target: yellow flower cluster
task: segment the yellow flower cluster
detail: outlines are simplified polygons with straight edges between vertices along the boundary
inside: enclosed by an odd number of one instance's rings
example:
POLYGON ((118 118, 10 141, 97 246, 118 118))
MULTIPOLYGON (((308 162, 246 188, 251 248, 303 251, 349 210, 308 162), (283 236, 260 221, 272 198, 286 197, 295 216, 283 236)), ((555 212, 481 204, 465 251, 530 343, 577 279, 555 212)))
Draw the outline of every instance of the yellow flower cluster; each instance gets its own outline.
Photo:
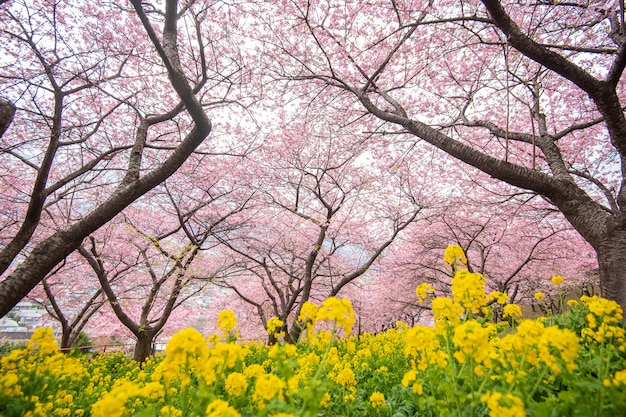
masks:
POLYGON ((526 415, 524 404, 520 398, 512 394, 504 394, 497 392, 488 392, 481 397, 481 401, 487 404, 489 411, 489 417, 501 417, 505 416, 510 417, 525 417, 526 415))
POLYGON ((606 379, 608 380, 603 381, 604 386, 609 387, 611 386, 618 387, 626 386, 626 369, 619 371, 616 372, 611 380, 606 379))
POLYGON ((422 371, 426 370, 430 365, 434 365, 444 368, 447 363, 448 356, 441 346, 435 330, 429 327, 421 326, 416 326, 407 330, 405 334, 404 347, 404 354, 413 360, 414 367, 422 371))
POLYGON ((222 337, 227 340, 238 337, 237 328, 237 323, 235 315, 231 309, 221 311, 218 315, 217 324, 218 328, 222 331, 222 337))
POLYGON ((508 318, 512 320, 518 320, 522 318, 522 311, 520 307, 518 305, 514 304, 506 304, 503 310, 503 316, 504 318, 508 318))
POLYGON ((55 340, 53 332, 51 328, 37 328, 34 332, 26 346, 26 350, 30 352, 37 352, 42 355, 52 355, 58 352, 58 346, 55 340))
POLYGON ((467 264, 467 259, 463 250, 460 245, 456 244, 448 246, 445 250, 443 258, 444 262, 455 270, 458 268, 464 268, 467 264))
POLYGON ((551 278, 552 285, 559 286, 563 284, 564 282, 564 278, 560 275, 556 275, 551 278))
POLYGON ((475 364, 480 364, 484 365, 488 368, 492 368, 491 359, 494 355, 492 345, 489 343, 490 337, 494 332, 488 327, 482 325, 475 320, 467 320, 462 324, 454 328, 453 342, 460 350, 456 351, 453 355, 458 362, 462 364, 468 359, 472 359, 475 364))
POLYGON ((333 321, 337 327, 342 327, 346 335, 350 335, 352 331, 352 327, 355 322, 354 312, 350 300, 334 297, 329 297, 321 305, 317 313, 316 319, 319 321, 333 321))
POLYGON ((178 409, 174 406, 166 405, 160 409, 159 414, 160 417, 182 417, 183 415, 183 411, 178 409))
POLYGON ((268 320, 266 325, 267 329, 267 333, 268 335, 272 335, 277 339, 284 335, 285 334, 281 330, 284 324, 284 322, 277 317, 273 317, 268 320))
POLYGON ((533 367, 546 366, 556 375, 560 375, 563 363, 567 372, 572 372, 576 366, 575 361, 578 354, 580 344, 577 335, 568 329, 562 329, 556 326, 545 327, 540 321, 524 320, 518 325, 516 333, 504 336, 497 344, 506 365, 512 370, 521 371, 520 367, 522 361, 528 366, 533 367))
POLYGON ((298 319, 299 323, 307 325, 311 328, 315 326, 319 309, 319 307, 311 302, 307 301, 302 305, 298 319))
POLYGON ((464 309, 459 304, 448 298, 438 297, 433 300, 431 307, 436 327, 440 332, 448 326, 454 326, 459 323, 464 313, 464 309))
MULTIPOLYGON (((518 305, 508 304, 507 294, 495 292, 488 297, 478 288, 485 279, 478 274, 456 271, 451 298, 434 298, 431 305, 436 326, 409 326, 402 322, 395 328, 375 335, 367 334, 341 339, 329 330, 312 331, 317 321, 329 321, 349 334, 355 320, 350 301, 331 297, 319 307, 309 302, 302 306, 297 322, 311 331, 307 340, 294 344, 278 343, 272 346, 233 340, 236 323, 234 315, 228 311, 218 317, 218 327, 226 337, 206 338, 194 329, 185 329, 173 335, 163 354, 150 359, 141 368, 135 363, 106 355, 82 362, 57 352, 51 330, 38 330, 27 346, 0 358, 0 416, 5 414, 5 403, 23 403, 25 407, 9 416, 91 416, 154 415, 176 417, 195 415, 236 417, 254 415, 278 417, 348 415, 389 415, 407 404, 413 414, 454 415, 525 416, 527 411, 542 414, 570 410, 580 402, 574 387, 605 385, 601 407, 616 416, 626 405, 621 394, 626 386, 626 354, 615 347, 623 347, 622 311, 617 304, 595 297, 586 297, 572 312, 588 319, 580 338, 572 331, 552 324, 560 320, 522 320, 518 305), (521 321, 513 328, 507 323, 492 323, 485 310, 488 299, 504 303, 504 315, 521 321), (592 353, 602 352, 592 358, 598 369, 577 365, 592 353), (567 395, 558 395, 563 386, 569 387, 567 395), (581 380, 575 379, 585 372, 592 376, 581 380), (571 401, 570 406, 558 408, 563 401, 571 401), (37 380, 39 384, 34 394, 31 387, 37 380)), ((416 297, 425 299, 433 292, 425 285, 416 290, 416 297)), ((274 331, 283 324, 271 319, 274 331)))
POLYGON ((383 408, 386 406, 386 402, 384 394, 377 391, 374 391, 369 398, 372 408, 383 408))
POLYGON ((246 377, 244 374, 237 372, 233 372, 228 375, 225 381, 225 389, 227 393, 231 396, 236 397, 242 396, 246 391, 249 385, 246 377))
POLYGON ((489 300, 495 299, 498 304, 503 305, 509 300, 509 298, 508 294, 498 291, 493 291, 495 292, 490 293, 488 297, 487 296, 487 301, 491 301, 489 300))
MULTIPOLYGON (((142 387, 140 384, 134 382, 122 380, 117 384, 99 400, 92 406, 91 413, 92 417, 119 417, 129 414, 125 405, 130 398, 139 397, 150 396, 152 391, 156 387, 152 385, 142 387)), ((163 387, 157 384, 157 388, 163 396, 164 394, 163 387)))
POLYGON ((416 295, 418 299, 419 305, 423 304, 423 302, 429 295, 430 294, 434 294, 435 290, 432 286, 426 283, 421 283, 416 289, 416 295))
POLYGON ((485 288, 486 284, 485 280, 482 274, 476 273, 471 273, 466 270, 461 270, 456 272, 452 280, 452 295, 454 302, 464 308, 466 312, 470 312, 476 314, 486 314, 486 292, 485 288))
POLYGON ((258 376, 255 385, 255 389, 253 395, 252 400, 258 404, 258 408, 261 409, 265 408, 266 403, 275 398, 280 400, 284 400, 284 391, 286 387, 286 383, 279 377, 273 374, 263 374, 258 376))
MULTIPOLYGON (((166 356, 155 371, 154 377, 155 381, 164 378, 167 384, 173 379, 179 378, 183 385, 187 385, 191 380, 190 375, 197 369, 202 369, 206 366, 209 355, 209 348, 206 340, 197 330, 190 328, 186 328, 176 333, 171 339, 166 347, 166 356)), ((214 376, 205 375, 207 383, 212 383, 214 376)))
POLYGON ((625 330, 620 324, 623 319, 623 312, 620 306, 616 302, 594 296, 592 297, 584 296, 580 299, 590 312, 586 315, 587 323, 587 328, 583 329, 582 336, 586 339, 594 341, 598 343, 605 343, 618 348, 622 352, 626 352, 625 335, 625 330))
POLYGON ((206 417, 241 417, 241 414, 235 409, 229 405, 226 401, 219 399, 213 401, 207 406, 206 413, 206 417))
MULTIPOLYGON (((88 372, 85 366, 79 359, 60 353, 51 328, 40 328, 35 330, 26 346, 22 349, 16 349, 0 358, 0 396, 17 397, 27 395, 29 402, 33 405, 33 409, 23 414, 28 417, 40 416, 45 417, 54 413, 60 415, 70 415, 71 411, 68 407, 73 401, 73 395, 62 389, 58 390, 55 395, 40 396, 38 391, 35 396, 32 392, 29 396, 25 393, 26 385, 33 384, 28 381, 36 377, 52 381, 61 381, 65 384, 79 383, 88 378, 88 372)), ((74 414, 81 416, 86 412, 82 409, 77 409, 74 414)), ((48 388, 46 383, 42 388, 48 388)))

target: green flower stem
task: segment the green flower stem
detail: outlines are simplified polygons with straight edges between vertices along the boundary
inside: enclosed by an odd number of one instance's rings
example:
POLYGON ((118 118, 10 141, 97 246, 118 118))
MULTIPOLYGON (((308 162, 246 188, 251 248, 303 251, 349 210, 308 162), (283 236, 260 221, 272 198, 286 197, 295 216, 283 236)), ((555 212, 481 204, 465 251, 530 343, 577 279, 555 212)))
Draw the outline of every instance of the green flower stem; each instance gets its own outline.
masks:
MULTIPOLYGON (((601 360, 599 364, 598 377, 600 381, 605 381, 603 380, 609 377, 610 359, 611 354, 607 354, 606 343, 607 342, 603 341, 600 346, 600 350, 599 355, 601 360)), ((600 416, 603 404, 603 394, 605 390, 601 389, 597 392, 596 405, 596 416, 600 416)))
MULTIPOLYGON (((474 360, 472 356, 470 356, 469 361, 470 384, 470 392, 474 393, 475 381, 475 377, 474 366, 475 368, 474 360)), ((472 400, 470 402, 470 416, 474 416, 474 399, 472 396, 472 400)))
MULTIPOLYGON (((446 350, 452 366, 453 367, 452 374, 453 377, 451 383, 454 389, 453 397, 457 412, 458 417, 462 415, 461 410, 457 388, 456 380, 460 374, 460 371, 464 368, 458 369, 456 359, 454 358, 451 344, 452 334, 452 327, 448 324, 446 328, 446 334, 445 338, 446 346, 446 350)), ((449 372, 446 372, 446 377, 450 376, 449 372)))
MULTIPOLYGON (((333 344, 337 330, 337 327, 335 323, 331 332, 331 337, 318 366, 315 374, 312 378, 312 380, 319 380, 322 372, 324 368, 324 365, 327 360, 330 349, 333 344)), ((297 415, 304 416, 308 416, 309 414, 306 410, 307 403, 303 401, 300 409, 297 415)))
POLYGON ((528 403, 534 395, 536 391, 537 391, 545 376, 548 370, 548 366, 544 366, 538 379, 537 379, 530 392, 527 396, 526 401, 528 403))

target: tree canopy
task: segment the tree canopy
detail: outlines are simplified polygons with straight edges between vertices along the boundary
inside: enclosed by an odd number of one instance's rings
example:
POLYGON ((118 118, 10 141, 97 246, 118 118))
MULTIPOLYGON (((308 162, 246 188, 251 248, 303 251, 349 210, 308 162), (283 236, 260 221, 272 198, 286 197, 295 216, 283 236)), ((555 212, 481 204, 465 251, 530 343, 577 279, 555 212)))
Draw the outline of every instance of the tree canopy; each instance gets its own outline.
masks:
POLYGON ((539 278, 562 273, 581 283, 598 274, 601 294, 626 307, 626 194, 624 187, 626 140, 622 79, 626 58, 623 10, 614 1, 540 2, 381 0, 366 2, 289 0, 278 2, 180 0, 85 3, 48 0, 1 2, 0 119, 0 315, 5 315, 25 296, 42 301, 65 327, 69 338, 84 326, 64 314, 114 314, 139 341, 145 331, 144 353, 172 314, 190 301, 223 306, 224 300, 249 312, 264 327, 270 317, 279 317, 293 339, 299 337, 295 321, 304 302, 344 293, 354 295, 356 312, 381 325, 411 311, 405 295, 421 281, 436 282, 445 293, 447 271, 438 266, 445 246, 460 244, 475 271, 484 273, 491 288, 519 298, 531 297, 539 278), (89 275, 82 299, 63 303, 63 287, 79 279, 77 275, 89 275))

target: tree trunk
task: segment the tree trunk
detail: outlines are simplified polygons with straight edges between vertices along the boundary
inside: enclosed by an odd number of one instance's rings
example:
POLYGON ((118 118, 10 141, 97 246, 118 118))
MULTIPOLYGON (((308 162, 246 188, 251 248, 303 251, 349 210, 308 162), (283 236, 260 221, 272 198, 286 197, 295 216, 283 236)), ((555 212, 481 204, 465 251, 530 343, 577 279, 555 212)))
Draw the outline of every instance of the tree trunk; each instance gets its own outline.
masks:
POLYGON ((72 329, 68 327, 62 327, 62 332, 60 344, 60 349, 61 351, 66 353, 70 351, 72 347, 73 338, 71 337, 72 329))
POLYGON ((606 238, 601 241, 596 250, 599 266, 600 288, 601 296, 608 299, 616 301, 624 310, 626 307, 626 224, 614 225, 609 229, 606 238))
MULTIPOLYGON (((301 336, 303 329, 301 326, 296 323, 294 323, 288 333, 286 331, 285 340, 287 343, 296 344, 299 340, 301 336)), ((298 309, 298 313, 299 315, 299 311, 298 309)))
POLYGON ((14 105, 10 102, 4 99, 0 99, 0 137, 2 137, 5 132, 8 128, 12 121, 14 117, 16 109, 14 105))
POLYGON ((155 335, 153 331, 142 331, 135 335, 137 339, 134 350, 133 360, 141 364, 145 362, 148 357, 154 353, 153 340, 155 335))

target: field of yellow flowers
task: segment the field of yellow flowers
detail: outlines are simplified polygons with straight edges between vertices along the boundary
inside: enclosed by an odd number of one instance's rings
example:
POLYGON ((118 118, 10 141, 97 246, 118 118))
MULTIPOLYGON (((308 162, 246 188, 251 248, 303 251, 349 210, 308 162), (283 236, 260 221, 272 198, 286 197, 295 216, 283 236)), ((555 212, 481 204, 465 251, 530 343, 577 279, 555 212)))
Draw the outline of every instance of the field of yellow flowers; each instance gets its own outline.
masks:
MULTIPOLYGON (((452 298, 434 297, 432 288, 424 283, 415 290, 419 301, 431 303, 435 327, 417 326, 410 328, 399 322, 397 328, 375 335, 350 336, 355 317, 350 303, 347 299, 329 298, 320 306, 306 303, 298 320, 306 330, 300 344, 266 344, 237 342, 237 324, 232 311, 222 311, 217 322, 222 334, 206 338, 194 329, 184 329, 173 336, 163 355, 157 355, 141 366, 120 355, 108 354, 92 357, 59 353, 51 329, 38 329, 24 349, 15 350, 1 358, 0 385, 0 416, 165 416, 206 416, 215 417, 256 416, 526 416, 626 416, 626 344, 622 310, 616 303, 597 297, 583 297, 563 315, 523 321, 518 305, 507 303, 507 295, 499 293, 486 294, 483 276, 460 269, 452 280, 452 298), (500 308, 507 320, 494 324, 493 309, 500 308), (318 322, 328 322, 333 330, 318 330, 318 322)), ((268 329, 272 333, 283 324, 273 318, 268 329)))

